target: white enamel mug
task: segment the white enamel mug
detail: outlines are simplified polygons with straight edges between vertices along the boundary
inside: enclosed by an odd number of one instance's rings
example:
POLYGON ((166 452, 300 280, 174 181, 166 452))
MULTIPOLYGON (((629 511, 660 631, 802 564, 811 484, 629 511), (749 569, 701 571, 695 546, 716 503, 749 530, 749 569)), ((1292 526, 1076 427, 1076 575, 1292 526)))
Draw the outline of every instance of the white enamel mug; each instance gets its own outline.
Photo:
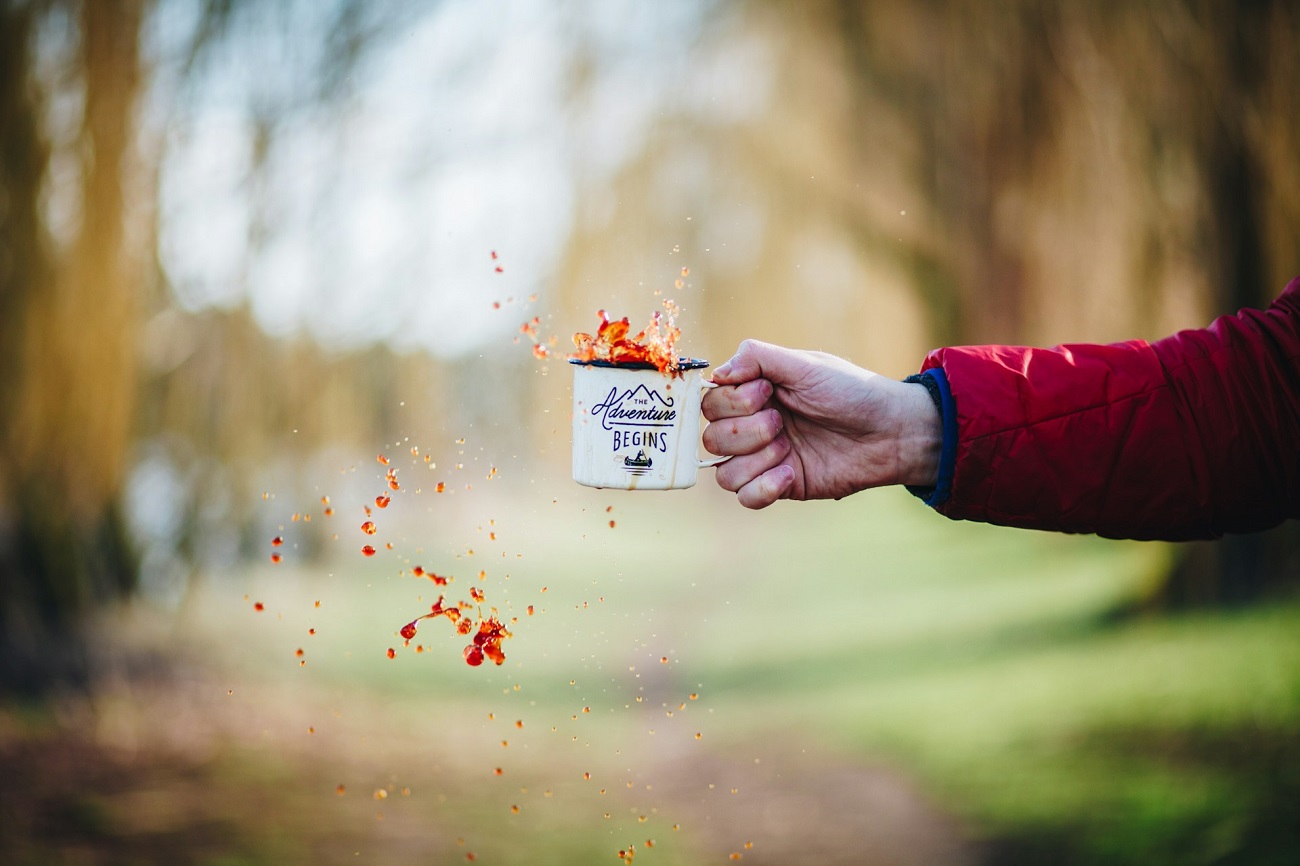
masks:
POLYGON ((572 474, 575 481, 588 487, 639 490, 685 489, 695 485, 699 468, 718 465, 728 457, 699 460, 700 408, 704 391, 716 386, 702 377, 709 362, 697 359, 681 359, 679 376, 666 376, 649 364, 616 365, 609 362, 569 360, 574 365, 572 474))

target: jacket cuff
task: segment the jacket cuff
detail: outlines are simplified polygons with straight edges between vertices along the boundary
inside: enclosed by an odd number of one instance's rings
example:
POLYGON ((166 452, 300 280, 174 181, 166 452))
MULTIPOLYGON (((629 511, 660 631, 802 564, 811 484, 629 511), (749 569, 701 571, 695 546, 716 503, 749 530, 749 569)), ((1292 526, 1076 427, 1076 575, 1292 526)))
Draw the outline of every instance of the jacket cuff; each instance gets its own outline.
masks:
POLYGON ((941 416, 942 442, 937 483, 933 487, 906 486, 907 490, 933 508, 946 502, 951 493, 958 437, 956 408, 946 375, 941 367, 935 367, 918 374, 907 377, 904 382, 922 384, 933 400, 941 416))

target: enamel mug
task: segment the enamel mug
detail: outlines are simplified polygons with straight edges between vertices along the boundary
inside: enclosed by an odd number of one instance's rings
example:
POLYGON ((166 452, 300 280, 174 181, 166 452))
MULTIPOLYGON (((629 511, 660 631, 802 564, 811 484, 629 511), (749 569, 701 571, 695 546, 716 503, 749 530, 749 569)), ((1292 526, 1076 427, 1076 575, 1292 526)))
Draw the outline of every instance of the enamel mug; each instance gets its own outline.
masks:
POLYGON ((720 464, 726 457, 699 460, 700 410, 703 393, 716 385, 702 377, 708 361, 682 358, 677 376, 665 375, 649 364, 614 364, 609 362, 569 360, 574 367, 572 476, 576 482, 589 487, 640 490, 684 489, 695 485, 699 469, 720 464))

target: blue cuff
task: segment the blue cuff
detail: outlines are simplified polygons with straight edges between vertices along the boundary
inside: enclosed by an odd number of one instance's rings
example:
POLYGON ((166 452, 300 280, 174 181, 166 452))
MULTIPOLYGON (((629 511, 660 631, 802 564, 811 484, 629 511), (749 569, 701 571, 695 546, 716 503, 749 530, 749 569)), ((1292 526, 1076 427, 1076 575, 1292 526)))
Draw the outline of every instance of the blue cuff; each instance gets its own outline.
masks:
POLYGON ((942 442, 937 483, 932 487, 906 487, 910 492, 923 500, 929 506, 936 507, 944 503, 950 497, 954 472, 958 436, 956 407, 945 372, 939 366, 914 376, 909 376, 905 381, 923 384, 931 395, 941 416, 942 442))

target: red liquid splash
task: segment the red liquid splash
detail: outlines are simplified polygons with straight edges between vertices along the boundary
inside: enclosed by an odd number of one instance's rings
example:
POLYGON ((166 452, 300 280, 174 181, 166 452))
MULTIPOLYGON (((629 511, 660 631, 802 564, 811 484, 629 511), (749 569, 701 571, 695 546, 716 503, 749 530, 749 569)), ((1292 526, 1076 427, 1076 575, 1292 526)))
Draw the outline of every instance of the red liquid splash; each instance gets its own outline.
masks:
MULTIPOLYGON (((474 606, 463 601, 451 606, 444 606, 445 596, 439 596, 428 612, 416 618, 402 627, 399 633, 408 644, 415 637, 420 620, 444 616, 456 624, 455 631, 462 636, 473 633, 472 642, 462 651, 466 662, 471 666, 479 666, 488 658, 496 665, 502 665, 506 657, 500 643, 512 635, 496 615, 480 616, 476 622, 461 613, 462 608, 470 609, 474 606)), ((472 594, 477 602, 483 602, 482 593, 472 589, 472 594)))
POLYGON ((680 337, 680 329, 675 326, 675 319, 678 309, 672 301, 664 300, 666 314, 657 311, 652 315, 651 324, 630 338, 630 323, 627 317, 612 321, 605 310, 598 311, 600 324, 595 335, 579 332, 573 335, 575 350, 568 358, 580 361, 603 361, 616 364, 649 363, 665 375, 676 375, 679 370, 675 344, 680 337))

